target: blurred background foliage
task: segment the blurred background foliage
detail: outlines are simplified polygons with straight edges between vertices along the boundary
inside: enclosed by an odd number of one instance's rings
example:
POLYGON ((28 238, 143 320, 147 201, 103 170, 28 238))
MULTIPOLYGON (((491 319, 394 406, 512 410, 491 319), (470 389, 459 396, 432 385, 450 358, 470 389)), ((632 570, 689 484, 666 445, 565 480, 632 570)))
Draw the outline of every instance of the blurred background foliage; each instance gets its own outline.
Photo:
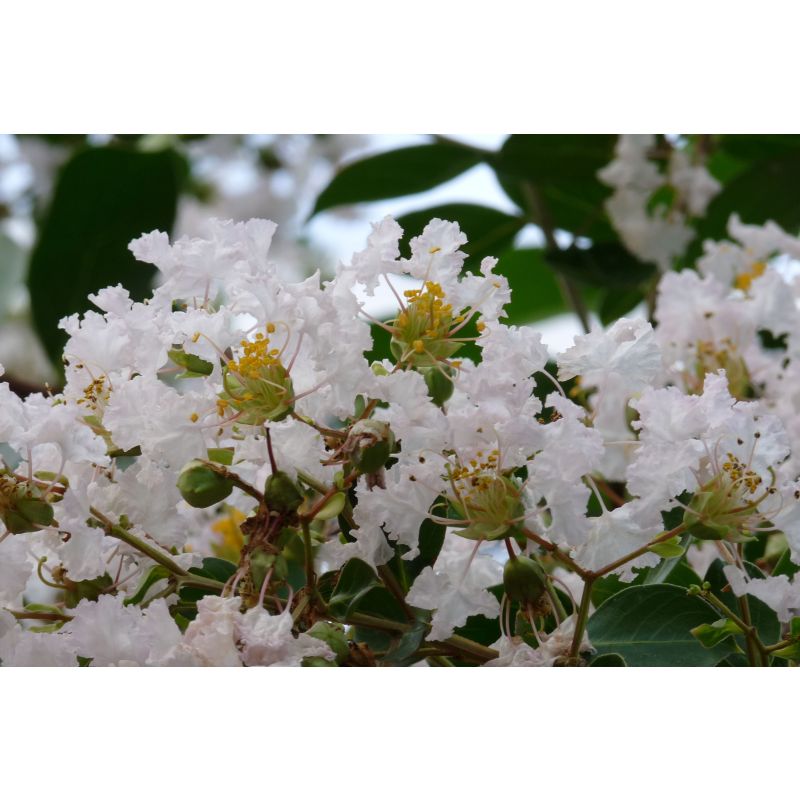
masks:
MULTIPOLYGON (((288 273, 299 277, 321 266, 329 275, 336 262, 363 246, 371 221, 392 212, 411 238, 434 216, 458 221, 469 238, 467 268, 476 271, 483 256, 499 256, 498 271, 509 277, 513 292, 508 322, 518 324, 545 320, 573 311, 586 327, 594 317, 605 323, 651 302, 659 267, 631 253, 609 217, 607 204, 613 192, 597 175, 613 159, 618 142, 616 135, 516 135, 495 137, 290 135, 84 135, 16 136, 0 136, 0 360, 18 391, 59 383, 59 360, 65 337, 56 325, 62 317, 91 308, 87 294, 121 282, 136 300, 145 297, 153 284, 153 267, 134 261, 126 245, 142 232, 158 229, 177 235, 197 235, 207 217, 243 219, 261 215, 279 222, 273 257, 288 273)), ((689 268, 700 253, 703 239, 725 239, 729 215, 737 212, 746 223, 776 222, 792 234, 800 229, 800 135, 714 135, 656 135, 650 156, 664 173, 676 148, 705 166, 720 186, 703 215, 686 217, 693 238, 669 267, 689 268)), ((668 182, 649 198, 654 208, 675 203, 668 182)))

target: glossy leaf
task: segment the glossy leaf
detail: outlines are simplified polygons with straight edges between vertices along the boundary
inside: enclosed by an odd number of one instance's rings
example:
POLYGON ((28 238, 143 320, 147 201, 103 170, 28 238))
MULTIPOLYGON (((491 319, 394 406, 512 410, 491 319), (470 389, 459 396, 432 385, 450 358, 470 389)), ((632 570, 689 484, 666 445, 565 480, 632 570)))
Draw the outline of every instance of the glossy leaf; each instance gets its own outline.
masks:
POLYGON ((633 586, 614 595, 596 610, 588 622, 589 639, 599 655, 610 653, 619 653, 629 666, 713 666, 730 651, 730 644, 725 642, 707 650, 692 635, 691 630, 700 625, 716 621, 719 617, 708 604, 696 597, 688 596, 684 588, 667 584, 644 586, 633 586))
POLYGON ((415 194, 435 187, 457 176, 482 161, 480 153, 467 147, 446 143, 432 143, 393 150, 365 158, 347 165, 342 168, 318 197, 313 214, 337 206, 415 194))
POLYGON ((619 244, 600 242, 586 249, 574 247, 564 250, 552 250, 547 252, 546 259, 551 266, 565 276, 579 282, 612 290, 628 290, 641 287, 653 278, 657 269, 652 265, 640 261, 619 244))
POLYGON ((800 571, 800 565, 796 564, 792 559, 792 553, 790 548, 787 548, 781 555, 772 572, 773 575, 785 575, 790 578, 800 571))
POLYGON ((742 629, 732 620, 725 618, 721 618, 712 623, 704 623, 691 630, 691 633, 704 647, 711 648, 728 638, 734 635, 739 635, 743 633, 742 629))
POLYGON ((796 233, 800 225, 800 196, 796 190, 800 180, 800 149, 791 149, 779 155, 757 160, 733 178, 711 202, 704 217, 698 225, 698 236, 688 257, 700 252, 700 244, 704 239, 718 240, 727 238, 727 227, 730 216, 734 213, 738 213, 744 223, 759 224, 772 220, 791 233, 796 233))
POLYGON ((507 324, 520 324, 549 317, 566 311, 563 298, 552 269, 545 260, 544 252, 540 249, 529 248, 507 251, 501 255, 495 271, 508 278, 511 291, 511 302, 505 308, 507 316, 504 320, 507 324))
POLYGON ((617 237, 607 218, 603 203, 612 194, 610 189, 599 181, 596 173, 612 159, 616 135, 512 135, 506 141, 497 157, 492 161, 502 187, 521 208, 530 212, 537 224, 551 224, 555 227, 588 237, 595 241, 616 241, 617 237))
POLYGON ((63 168, 59 174, 53 197, 30 261, 28 280, 34 326, 52 360, 59 359, 67 335, 57 327, 60 318, 92 307, 87 295, 107 286, 122 283, 134 299, 142 300, 150 290, 155 268, 136 261, 128 249, 129 242, 143 233, 157 229, 169 232, 174 221, 179 191, 183 178, 183 162, 172 152, 145 153, 109 148, 94 148, 77 153, 63 168))
POLYGON ((616 653, 606 653, 608 654, 599 655, 593 658, 589 665, 591 667, 626 667, 627 665, 624 658, 620 655, 616 653))
POLYGON ((328 607, 335 615, 343 617, 347 614, 348 609, 353 600, 373 587, 379 585, 378 579, 372 568, 367 564, 359 559, 354 558, 347 562, 342 569, 332 595, 328 603, 328 607))

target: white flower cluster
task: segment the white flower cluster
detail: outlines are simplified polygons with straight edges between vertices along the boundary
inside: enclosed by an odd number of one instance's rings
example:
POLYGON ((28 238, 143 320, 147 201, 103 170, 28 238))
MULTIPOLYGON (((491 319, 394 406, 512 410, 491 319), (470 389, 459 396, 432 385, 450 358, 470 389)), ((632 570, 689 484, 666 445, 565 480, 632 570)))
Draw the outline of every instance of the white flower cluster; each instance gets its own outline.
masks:
MULTIPOLYGON (((731 220, 732 243, 707 244, 698 272, 667 273, 660 282, 655 328, 642 319, 625 319, 581 337, 557 359, 559 381, 545 369, 550 356, 536 332, 502 323, 511 290, 491 258, 484 259, 477 274, 464 271, 466 238, 455 223, 433 219, 401 258, 399 225, 389 217, 374 225, 366 246, 329 281, 285 282, 267 256, 275 227, 270 221, 210 222, 203 236, 170 242, 165 233, 151 232, 130 244, 135 256, 158 267, 162 282, 146 303, 133 302, 121 286, 106 288, 91 299, 99 310, 63 320, 65 385, 60 395, 19 398, 0 383, 0 658, 4 665, 285 665, 336 660, 335 647, 315 634, 315 622, 336 617, 326 579, 359 559, 383 576, 391 560, 410 565, 426 557, 420 531, 432 523, 447 531, 443 546, 404 587, 404 604, 424 622, 426 644, 450 642, 471 617, 500 618, 504 634, 482 660, 497 664, 551 664, 590 645, 574 616, 556 612, 556 628, 538 633, 539 648, 508 635, 508 598, 535 601, 509 579, 509 567, 551 559, 585 578, 617 573, 625 580, 662 558, 652 543, 666 540, 663 515, 683 505, 683 529, 731 555, 726 574, 736 594, 753 593, 788 618, 800 608, 800 585, 785 576, 750 580, 730 544, 758 535, 785 534, 794 560, 800 564, 800 322, 794 285, 771 264, 776 254, 798 255, 800 243, 772 225, 756 229, 731 220), (391 357, 368 360, 374 340, 356 290, 373 291, 381 281, 396 293, 396 318, 371 324, 391 342, 391 357), (210 555, 232 565, 220 581, 206 569, 210 555)), ((714 193, 707 183, 685 179, 689 209, 714 193)))
POLYGON ((600 171, 597 177, 615 191, 605 204, 608 215, 626 247, 641 260, 654 263, 663 271, 670 269, 675 257, 683 253, 695 233, 688 223, 691 218, 703 216, 709 203, 721 189, 721 185, 710 174, 699 158, 696 164, 685 150, 670 147, 668 156, 653 158, 656 148, 656 138, 653 134, 620 135, 616 148, 615 159, 600 171))

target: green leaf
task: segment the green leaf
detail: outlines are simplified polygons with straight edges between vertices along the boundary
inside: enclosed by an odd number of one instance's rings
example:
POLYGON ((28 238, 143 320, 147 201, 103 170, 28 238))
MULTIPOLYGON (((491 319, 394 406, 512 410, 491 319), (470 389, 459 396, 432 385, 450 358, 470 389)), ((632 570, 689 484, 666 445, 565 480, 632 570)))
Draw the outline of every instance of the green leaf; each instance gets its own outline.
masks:
POLYGON ((800 194, 796 191, 800 180, 800 149, 792 149, 782 154, 755 162, 733 178, 711 202, 705 216, 698 226, 698 237, 687 255, 687 260, 700 252, 700 245, 703 240, 719 240, 727 238, 727 225, 731 214, 738 213, 743 221, 750 224, 760 224, 772 220, 791 233, 796 233, 800 227, 800 194))
POLYGON ((675 536, 673 538, 649 547, 649 551, 654 553, 664 558, 674 558, 682 556, 686 550, 686 545, 681 543, 680 537, 675 536))
POLYGON ((525 218, 512 216, 493 208, 467 203, 453 203, 404 214, 396 220, 404 230, 405 236, 400 248, 404 256, 410 256, 409 239, 419 235, 431 219, 437 218, 457 222, 469 241, 462 249, 469 255, 468 264, 479 261, 486 256, 497 256, 511 245, 515 236, 525 224, 525 218))
POLYGON ((372 348, 364 353, 365 358, 371 363, 387 359, 394 361, 390 346, 391 338, 391 334, 379 325, 375 323, 371 323, 370 328, 373 344, 372 348))
MULTIPOLYGON (((214 557, 210 557, 203 560, 201 567, 193 567, 188 570, 189 573, 218 581, 224 584, 234 575, 238 566, 232 562, 214 557)), ((183 586, 178 593, 181 603, 172 608, 173 616, 179 612, 184 618, 191 620, 196 616, 196 603, 203 597, 209 594, 219 594, 219 590, 212 588, 189 586, 183 586)))
POLYGON ((348 561, 342 569, 332 595, 328 603, 328 607, 336 616, 345 617, 352 601, 361 594, 373 587, 379 585, 378 578, 372 568, 367 563, 355 558, 348 561))
POLYGON ((387 665, 400 666, 406 666, 417 660, 414 655, 421 645, 428 630, 428 626, 424 620, 419 620, 415 623, 413 628, 395 640, 386 655, 382 658, 382 662, 387 665))
POLYGON ((605 293, 599 305, 598 314, 603 325, 607 325, 611 324, 628 313, 644 300, 644 292, 638 288, 615 290, 610 290, 605 293))
POLYGON ((792 553, 790 548, 787 548, 781 555, 776 564, 772 572, 772 576, 785 575, 790 578, 800 571, 800 566, 792 561, 792 553))
POLYGON ((713 666, 731 650, 727 641, 710 649, 705 648, 691 635, 691 630, 699 625, 716 621, 719 617, 708 604, 696 597, 688 596, 684 588, 667 584, 636 586, 625 589, 614 595, 596 610, 588 622, 589 637, 598 654, 615 653, 621 655, 629 666, 713 666))
POLYGON ((794 134, 741 134, 739 135, 724 135, 719 138, 718 145, 719 149, 736 158, 746 161, 763 160, 800 151, 800 135, 794 134))
POLYGON ((232 465, 235 451, 233 447, 228 447, 224 448, 207 448, 207 454, 208 460, 226 466, 232 465))
MULTIPOLYGON (((499 639, 501 634, 499 620, 497 619, 490 619, 481 615, 474 615, 469 617, 464 625, 454 630, 457 634, 486 646, 490 646, 499 639)), ((500 590, 502 594, 502 584, 500 590)))
MULTIPOLYGON (((693 584, 698 584, 702 582, 701 578, 690 568, 682 556, 666 558, 655 566, 637 570, 634 580, 626 583, 622 581, 615 575, 608 575, 594 582, 592 590, 592 602, 597 608, 610 597, 628 587, 642 585, 653 585, 666 583, 687 588, 693 584)), ((690 538, 689 534, 684 534, 680 541, 682 546, 686 545, 690 538)))
POLYGON ((780 658, 796 661, 800 659, 800 643, 794 643, 779 650, 773 651, 773 655, 780 658))
POLYGON ((58 364, 67 335, 57 327, 60 319, 72 313, 86 311, 91 305, 87 295, 109 285, 122 284, 137 301, 149 294, 155 267, 136 261, 128 249, 129 242, 143 233, 158 229, 169 232, 173 224, 182 177, 183 162, 172 152, 145 153, 109 148, 94 148, 77 153, 60 171, 52 200, 31 258, 28 279, 34 325, 50 357, 58 364))
POLYGON ((185 371, 176 377, 185 378, 201 377, 211 375, 213 371, 213 364, 203 359, 196 355, 186 352, 181 349, 176 348, 170 350, 168 354, 171 361, 185 369, 185 371))
POLYGON ((531 211, 539 224, 544 222, 537 213, 541 209, 531 208, 530 187, 534 187, 549 218, 555 227, 588 237, 595 241, 616 241, 617 237, 607 218, 603 204, 612 191, 598 180, 596 173, 612 159, 616 135, 512 135, 506 141, 496 159, 492 162, 502 187, 520 207, 531 211))
POLYGON ((521 324, 555 315, 566 311, 563 298, 552 269, 545 260, 544 250, 539 249, 527 249, 510 250, 501 254, 495 272, 508 278, 511 289, 511 301, 505 308, 507 316, 504 321, 508 324, 521 324))
POLYGON ((135 605, 141 603, 144 599, 149 589, 157 582, 170 576, 170 572, 164 567, 160 565, 156 565, 149 570, 139 585, 134 595, 125 599, 123 605, 135 605))
POLYGON ((457 176, 481 162, 481 153, 469 148, 447 143, 433 143, 398 149, 369 157, 344 166, 318 197, 312 216, 326 209, 347 204, 373 201, 419 193, 435 187, 457 176))
POLYGON ((590 667, 626 667, 627 665, 624 658, 617 653, 609 653, 596 656, 589 664, 590 667))
POLYGON ((405 593, 407 593, 414 581, 426 566, 433 566, 443 545, 445 538, 445 527, 429 519, 425 519, 419 528, 419 554, 413 559, 403 559, 402 555, 408 552, 408 547, 390 542, 395 549, 396 553, 390 561, 388 565, 392 570, 405 593))
POLYGON ((691 630, 692 635, 706 648, 712 648, 721 642, 733 635, 738 635, 743 634, 742 630, 736 623, 731 620, 726 618, 721 618, 712 623, 704 623, 691 630))
POLYGON ((538 184, 553 182, 595 179, 598 171, 611 161, 617 137, 613 135, 577 134, 523 134, 509 136, 503 144, 496 163, 504 173, 524 178, 538 184))
POLYGON ((656 275, 655 266, 641 262, 620 244, 599 242, 586 249, 571 247, 565 250, 551 250, 546 253, 546 260, 555 269, 567 277, 586 284, 612 290, 627 290, 642 287, 656 275))
POLYGON ((338 492, 331 496, 325 504, 315 515, 314 519, 319 520, 329 520, 339 515, 344 508, 346 501, 346 495, 342 492, 338 492))
POLYGON ((209 557, 203 559, 201 568, 191 568, 188 572, 216 580, 223 583, 227 582, 235 573, 237 569, 237 565, 232 562, 222 559, 214 557, 209 557))

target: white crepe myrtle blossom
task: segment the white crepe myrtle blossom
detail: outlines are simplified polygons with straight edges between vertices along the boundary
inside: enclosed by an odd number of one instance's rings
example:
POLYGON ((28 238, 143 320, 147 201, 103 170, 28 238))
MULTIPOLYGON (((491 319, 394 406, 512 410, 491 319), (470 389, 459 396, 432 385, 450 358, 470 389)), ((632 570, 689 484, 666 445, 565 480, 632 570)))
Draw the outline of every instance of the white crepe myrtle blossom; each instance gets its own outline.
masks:
POLYGON ((794 617, 800 615, 800 585, 795 578, 791 579, 784 574, 762 578, 752 578, 735 565, 727 565, 724 569, 724 573, 734 594, 738 597, 748 594, 757 598, 774 610, 781 622, 788 622, 794 617))
MULTIPOLYGON (((119 286, 92 295, 97 310, 65 319, 64 391, 20 398, 0 383, 0 659, 3 664, 118 666, 319 666, 385 664, 581 665, 606 652, 592 628, 622 580, 632 593, 665 583, 672 564, 697 542, 712 543, 739 603, 756 596, 776 611, 784 640, 748 644, 751 659, 795 652, 791 625, 798 609, 791 563, 800 563, 800 323, 792 287, 771 261, 762 271, 752 261, 793 254, 797 242, 774 226, 730 225, 736 244, 706 247, 700 272, 666 273, 659 281, 655 323, 627 318, 587 333, 553 361, 535 329, 505 324, 510 288, 496 259, 470 264, 459 224, 434 218, 410 243, 410 257, 401 256, 402 227, 389 217, 375 224, 365 247, 330 279, 287 280, 271 260, 272 222, 210 222, 204 235, 172 241, 159 231, 141 236, 130 247, 162 273, 152 297, 137 303, 119 286), (382 284, 395 294, 392 318, 374 321, 360 300, 382 284), (765 566, 780 553, 784 574, 746 579, 743 564, 762 543, 765 566), (375 357, 371 326, 382 327, 390 346, 375 357)), ((673 154, 662 173, 651 158, 652 141, 621 141, 619 158, 605 177, 638 202, 672 182, 684 224, 714 194, 699 165, 673 154)), ((723 613, 699 573, 696 593, 682 598, 723 613)))

